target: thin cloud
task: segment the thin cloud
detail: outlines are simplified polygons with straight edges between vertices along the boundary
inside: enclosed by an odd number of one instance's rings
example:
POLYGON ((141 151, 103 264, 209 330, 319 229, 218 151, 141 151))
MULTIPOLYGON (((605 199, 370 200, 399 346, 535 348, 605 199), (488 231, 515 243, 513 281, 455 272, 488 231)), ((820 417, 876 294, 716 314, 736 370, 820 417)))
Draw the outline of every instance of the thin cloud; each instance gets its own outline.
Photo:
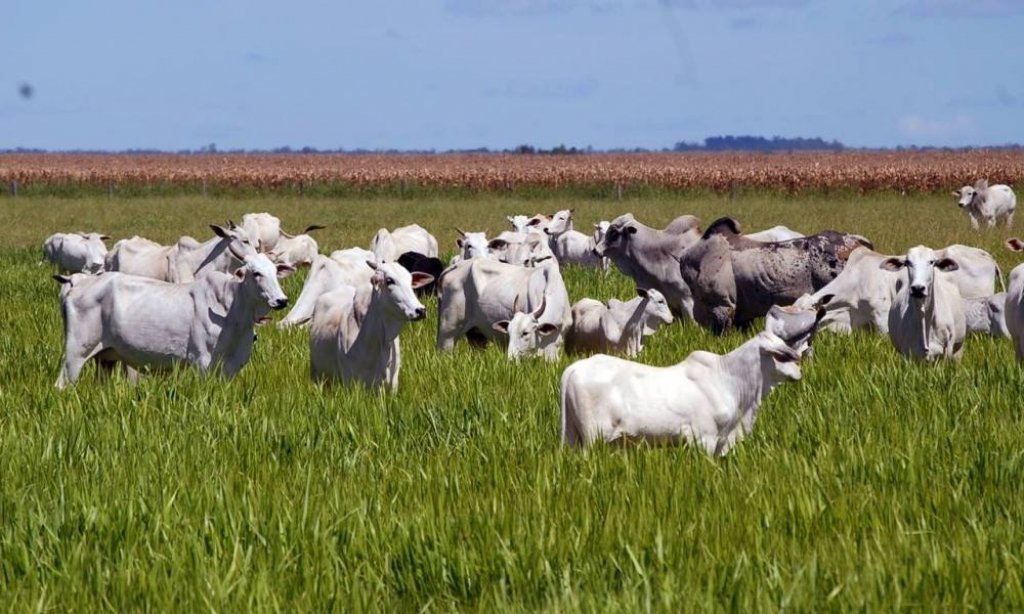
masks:
POLYGON ((975 129, 973 118, 966 114, 961 113, 950 119, 936 119, 917 114, 906 115, 899 120, 899 132, 906 137, 920 139, 950 139, 950 138, 970 135, 975 129))
POLYGON ((910 0, 894 11, 895 15, 922 18, 955 18, 978 17, 1005 17, 1024 14, 1024 3, 1020 0, 910 0))

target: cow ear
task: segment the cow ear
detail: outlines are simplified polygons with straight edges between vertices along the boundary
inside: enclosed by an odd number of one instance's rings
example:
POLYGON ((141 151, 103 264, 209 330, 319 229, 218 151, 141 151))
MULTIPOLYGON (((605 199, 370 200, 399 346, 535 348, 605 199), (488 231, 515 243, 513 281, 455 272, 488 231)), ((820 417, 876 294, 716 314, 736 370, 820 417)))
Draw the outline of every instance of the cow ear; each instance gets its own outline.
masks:
POLYGON ((292 266, 283 263, 279 263, 276 267, 277 274, 277 278, 280 279, 286 278, 297 270, 292 266))
POLYGON ((412 288, 417 289, 426 286, 435 280, 434 276, 423 272, 414 272, 412 275, 412 288))
POLYGON ((1016 252, 1024 251, 1024 241, 1021 241, 1021 239, 1015 237, 1006 240, 1004 244, 1009 250, 1016 252))
POLYGON ((633 234, 637 233, 637 228, 634 226, 628 226, 623 229, 623 233, 626 234, 633 234))
POLYGON ((960 190, 954 190, 951 194, 959 198, 959 197, 963 196, 962 195, 960 190))
POLYGON ((375 271, 379 269, 379 265, 374 261, 368 260, 364 261, 366 262, 367 266, 375 271))
POLYGON ((493 329, 504 334, 508 334, 508 329, 511 321, 505 320, 495 322, 492 326, 493 329))
POLYGON ((501 239, 492 239, 488 244, 489 249, 502 249, 506 248, 508 244, 505 240, 501 239))
POLYGON ((234 271, 234 275, 237 279, 242 280, 245 278, 246 271, 245 267, 239 267, 234 271))
POLYGON ((637 295, 643 298, 649 298, 649 294, 647 289, 638 287, 636 288, 637 294, 637 295))
POLYGON ((940 270, 944 272, 950 272, 958 270, 959 268, 958 264, 953 259, 946 257, 948 258, 942 258, 935 262, 935 267, 940 270))
POLYGON ((105 234, 101 234, 100 236, 99 234, 99 239, 103 241, 110 240, 111 237, 110 236, 105 234))
POLYGON ((896 272, 905 266, 905 259, 898 257, 890 257, 883 260, 879 267, 879 268, 893 272, 896 272))
POLYGON ((226 230, 221 226, 215 224, 211 224, 210 227, 216 236, 223 238, 229 238, 229 234, 227 230, 226 230))
POLYGON ((462 238, 458 238, 457 240, 456 238, 456 244, 458 248, 462 249, 463 247, 464 242, 462 238))
POLYGON ((556 325, 549 323, 543 323, 538 326, 536 330, 542 336, 549 336, 554 334, 558 332, 558 328, 556 325))

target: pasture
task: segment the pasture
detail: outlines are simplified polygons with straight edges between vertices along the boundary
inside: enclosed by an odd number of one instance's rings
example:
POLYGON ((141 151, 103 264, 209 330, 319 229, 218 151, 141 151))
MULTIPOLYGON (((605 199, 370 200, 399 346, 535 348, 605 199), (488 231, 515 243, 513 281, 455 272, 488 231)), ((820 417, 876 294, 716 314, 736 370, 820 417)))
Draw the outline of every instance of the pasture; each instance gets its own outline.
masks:
MULTIPOLYGON (((902 359, 883 335, 820 333, 802 381, 782 386, 765 399, 755 431, 727 457, 715 460, 691 448, 566 450, 559 443, 558 383, 570 361, 508 363, 503 349, 435 351, 436 299, 427 299, 428 318, 403 328, 401 387, 396 395, 311 384, 306 331, 260 327, 253 359, 231 383, 181 370, 130 386, 121 376, 101 383, 90 366, 78 386, 58 394, 55 387, 63 340, 56 285, 39 261, 41 240, 54 231, 97 230, 118 239, 137 234, 166 243, 182 234, 209 237, 208 225, 252 211, 272 211, 291 232, 318 222, 321 252, 368 243, 375 229, 417 222, 436 234, 446 258, 454 251, 452 226, 494 234, 507 226, 504 215, 574 208, 578 230, 628 211, 655 228, 683 213, 697 214, 704 224, 728 213, 751 231, 781 223, 808 234, 826 228, 861 233, 887 254, 921 243, 936 247, 958 242, 988 249, 1007 275, 1018 259, 1002 247, 1006 230, 975 232, 950 195, 784 196, 772 193, 696 194, 593 200, 548 193, 527 197, 500 195, 392 198, 203 197, 0 198, 0 605, 6 610, 485 610, 680 610, 1024 609, 1024 422, 1021 410, 1024 375, 1007 340, 971 336, 961 364, 920 365, 902 359)), ((690 323, 675 323, 648 340, 639 361, 671 365, 695 349, 727 352, 751 334, 736 331, 719 339, 690 323)), ((570 299, 634 296, 633 283, 621 274, 565 269, 570 299)), ((293 303, 305 274, 283 281, 293 303)))

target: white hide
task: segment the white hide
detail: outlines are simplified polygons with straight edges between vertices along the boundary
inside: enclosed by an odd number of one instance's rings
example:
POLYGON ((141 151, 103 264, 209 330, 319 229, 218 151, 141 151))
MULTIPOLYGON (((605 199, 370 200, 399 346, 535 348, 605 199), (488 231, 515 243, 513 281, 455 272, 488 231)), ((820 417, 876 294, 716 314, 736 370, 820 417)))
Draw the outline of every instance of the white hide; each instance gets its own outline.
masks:
POLYGON ((987 180, 982 179, 976 182, 975 186, 964 186, 953 193, 958 199, 958 206, 967 210, 973 229, 979 230, 981 221, 985 222, 989 228, 993 228, 999 219, 1005 219, 1006 229, 1011 227, 1015 211, 1016 199, 1014 192, 1009 186, 1002 184, 989 186, 987 180))
POLYGON ((75 273, 97 273, 103 270, 106 256, 108 251, 104 241, 110 237, 99 233, 93 233, 78 232, 76 233, 56 233, 48 237, 43 244, 43 250, 44 258, 53 264, 62 272, 75 273))
MULTIPOLYGON (((369 261, 376 261, 373 253, 360 247, 333 251, 330 256, 316 255, 313 259, 302 289, 290 312, 278 323, 278 327, 283 328, 308 324, 313 315, 317 301, 321 295, 347 285, 360 289, 368 286, 374 270, 365 264, 369 261)), ((359 297, 369 297, 364 292, 359 297)))
POLYGON ((595 352, 620 353, 633 358, 643 349, 643 339, 653 334, 661 324, 672 324, 673 318, 666 300, 660 292, 653 289, 647 290, 638 288, 638 296, 626 302, 611 299, 607 306, 596 300, 587 298, 582 299, 572 306, 571 311, 573 323, 566 336, 566 349, 575 352, 595 352))
POLYGON ((253 247, 259 252, 266 253, 273 251, 276 247, 282 235, 280 219, 268 213, 247 213, 242 217, 240 226, 251 239, 253 247))
POLYGON ((413 251, 431 257, 438 257, 438 244, 436 239, 425 229, 417 224, 412 224, 389 231, 384 228, 379 229, 371 241, 370 248, 379 263, 398 261, 398 257, 407 252, 413 251))
POLYGON ((743 236, 749 239, 768 243, 773 242, 779 242, 804 237, 804 234, 794 231, 783 225, 779 225, 754 233, 746 234, 743 236))

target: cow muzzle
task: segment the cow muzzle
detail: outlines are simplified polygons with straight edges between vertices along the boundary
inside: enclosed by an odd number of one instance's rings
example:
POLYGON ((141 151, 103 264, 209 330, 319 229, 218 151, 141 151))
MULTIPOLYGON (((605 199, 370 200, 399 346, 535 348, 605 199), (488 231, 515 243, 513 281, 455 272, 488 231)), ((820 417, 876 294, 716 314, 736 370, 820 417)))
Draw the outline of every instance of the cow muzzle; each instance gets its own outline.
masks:
POLYGON ((285 308, 288 304, 288 300, 287 297, 282 299, 276 299, 270 302, 271 309, 278 310, 285 308))
POLYGON ((426 316, 426 308, 421 306, 415 309, 412 317, 411 318, 412 321, 418 321, 424 319, 426 316))
POLYGON ((913 285, 910 289, 910 295, 915 298, 925 298, 927 295, 927 290, 925 286, 917 285, 913 285))

